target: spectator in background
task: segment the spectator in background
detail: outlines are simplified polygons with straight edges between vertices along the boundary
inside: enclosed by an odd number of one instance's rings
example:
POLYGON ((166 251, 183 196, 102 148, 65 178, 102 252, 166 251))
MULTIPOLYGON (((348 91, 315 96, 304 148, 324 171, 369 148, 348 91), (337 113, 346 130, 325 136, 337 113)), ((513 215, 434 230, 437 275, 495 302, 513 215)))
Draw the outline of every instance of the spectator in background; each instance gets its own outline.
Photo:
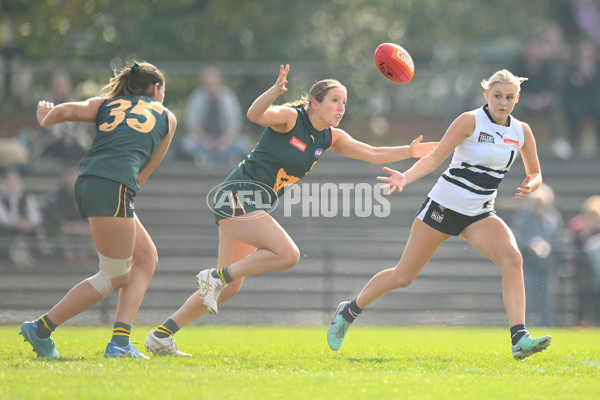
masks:
MULTIPOLYGON (((46 137, 51 139, 42 146, 41 156, 57 162, 71 164, 80 160, 87 152, 87 150, 91 144, 91 136, 86 126, 71 121, 60 124, 54 125, 48 128, 51 134, 46 137)), ((72 93, 70 76, 66 71, 60 70, 55 73, 52 80, 51 91, 49 95, 53 104, 60 104, 79 100, 72 93)))
POLYGON ((519 76, 525 76, 529 78, 527 85, 527 91, 520 96, 526 118, 531 119, 532 129, 536 130, 536 126, 547 124, 542 129, 552 135, 553 143, 552 147, 556 156, 563 159, 571 158, 571 149, 567 139, 559 132, 561 110, 562 106, 558 94, 558 87, 555 83, 557 79, 557 69, 544 47, 544 43, 538 39, 533 39, 525 44, 521 57, 517 61, 514 72, 519 76))
POLYGON ((48 145, 41 154, 42 157, 47 157, 53 160, 64 162, 71 164, 80 160, 87 152, 87 151, 76 139, 74 134, 69 130, 65 130, 59 137, 48 145))
POLYGON ((81 217, 76 205, 74 198, 74 185, 77 177, 78 169, 75 167, 69 167, 63 170, 63 171, 58 187, 47 194, 44 210, 44 224, 46 234, 62 249, 65 259, 69 265, 83 266, 87 265, 88 251, 92 245, 90 228, 88 222, 81 217))
POLYGON ((525 287, 527 296, 528 314, 532 312, 539 315, 539 324, 543 326, 549 326, 552 321, 551 317, 552 301, 549 287, 552 278, 557 271, 558 263, 560 259, 559 250, 563 229, 563 223, 561 214, 555 206, 555 197, 552 189, 543 183, 538 189, 530 194, 516 214, 513 225, 516 239, 523 258, 523 270, 525 287))
POLYGON ((0 135, 0 173, 7 173, 13 169, 17 169, 25 173, 29 170, 29 163, 30 161, 29 154, 26 148, 17 136, 8 136, 0 135))
POLYGON ((30 250, 29 242, 35 238, 37 228, 41 222, 41 214, 35 196, 24 188, 20 175, 14 170, 10 170, 6 175, 0 195, 0 233, 2 237, 2 247, 7 249, 9 258, 17 268, 29 268, 33 267, 34 260, 30 250))
POLYGON ((239 102, 234 92, 222 85, 221 72, 215 67, 207 67, 202 74, 202 86, 193 92, 190 97, 185 111, 184 122, 188 134, 181 140, 181 150, 185 156, 193 158, 199 166, 207 168, 215 168, 221 166, 230 166, 236 164, 245 156, 249 149, 247 142, 240 132, 241 124, 241 111, 239 102))
POLYGON ((570 220, 569 227, 573 240, 574 250, 572 262, 572 266, 576 284, 577 302, 576 318, 578 326, 600 325, 600 194, 589 197, 583 204, 581 213, 570 220))
POLYGON ((582 141, 584 129, 591 123, 596 136, 596 153, 600 151, 600 103, 597 98, 600 90, 600 66, 598 62, 596 45, 592 42, 584 40, 578 44, 576 52, 571 58, 573 65, 569 68, 563 90, 563 95, 570 145, 575 153, 582 152, 582 141))

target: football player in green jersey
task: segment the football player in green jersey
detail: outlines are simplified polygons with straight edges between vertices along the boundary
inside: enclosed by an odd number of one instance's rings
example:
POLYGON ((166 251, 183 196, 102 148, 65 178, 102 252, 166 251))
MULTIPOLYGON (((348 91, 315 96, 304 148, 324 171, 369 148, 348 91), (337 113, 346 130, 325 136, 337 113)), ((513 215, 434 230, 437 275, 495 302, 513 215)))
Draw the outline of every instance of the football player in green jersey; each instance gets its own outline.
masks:
POLYGON ((43 128, 66 121, 96 123, 96 135, 89 151, 83 158, 74 188, 75 200, 82 217, 89 220, 92 236, 99 258, 99 273, 75 285, 47 314, 34 321, 26 321, 21 326, 21 333, 40 357, 57 358, 59 354, 50 335, 56 327, 99 302, 115 290, 120 288, 113 335, 105 350, 104 357, 123 357, 148 358, 133 347, 129 341, 131 328, 158 260, 155 245, 140 221, 134 213, 133 198, 140 186, 161 162, 171 142, 177 123, 175 116, 162 105, 165 94, 165 81, 162 72, 152 64, 140 62, 115 74, 105 89, 109 94, 79 102, 70 102, 57 105, 44 101, 38 103, 37 120, 43 128))
POLYGON ((198 276, 199 291, 188 298, 184 305, 161 325, 150 332, 146 340, 146 348, 155 354, 181 355, 172 334, 207 312, 217 314, 217 304, 234 296, 240 290, 244 276, 289 269, 299 261, 300 251, 292 239, 271 215, 260 208, 258 204, 271 203, 283 192, 284 187, 296 182, 309 172, 325 150, 331 149, 347 157, 377 164, 399 161, 412 157, 420 158, 432 152, 437 143, 421 143, 422 137, 415 139, 409 146, 387 147, 374 147, 356 140, 338 126, 345 112, 347 96, 346 89, 338 80, 329 79, 316 82, 304 99, 278 106, 271 105, 280 95, 287 91, 289 65, 281 65, 276 83, 254 101, 247 113, 249 120, 265 128, 257 145, 252 151, 226 179, 216 193, 213 209, 219 228, 218 269, 209 269, 201 271, 198 276), (251 189, 265 188, 260 199, 244 198, 243 192, 256 192, 251 189))

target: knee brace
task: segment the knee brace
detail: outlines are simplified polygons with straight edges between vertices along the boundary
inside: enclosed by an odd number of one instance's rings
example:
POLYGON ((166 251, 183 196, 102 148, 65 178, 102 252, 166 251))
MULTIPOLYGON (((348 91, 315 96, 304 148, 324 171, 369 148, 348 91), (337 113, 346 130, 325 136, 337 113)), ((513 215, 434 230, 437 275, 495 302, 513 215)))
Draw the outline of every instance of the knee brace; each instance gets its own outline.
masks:
POLYGON ((115 259, 106 257, 98 253, 99 259, 99 272, 95 275, 89 278, 88 279, 89 283, 105 298, 114 291, 111 280, 115 278, 126 274, 130 271, 132 262, 132 257, 125 259, 115 259))

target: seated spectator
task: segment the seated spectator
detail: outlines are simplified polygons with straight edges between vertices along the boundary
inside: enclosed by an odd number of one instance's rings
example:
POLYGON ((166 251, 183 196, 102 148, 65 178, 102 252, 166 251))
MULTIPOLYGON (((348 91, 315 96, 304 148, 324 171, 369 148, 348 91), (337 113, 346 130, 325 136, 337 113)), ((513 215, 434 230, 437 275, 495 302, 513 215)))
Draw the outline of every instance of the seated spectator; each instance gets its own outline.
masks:
POLYGON ((73 189, 78 171, 76 167, 67 167, 63 172, 57 188, 51 191, 47 195, 44 210, 44 221, 45 231, 48 238, 52 238, 53 243, 60 247, 68 264, 74 266, 83 266, 87 265, 88 252, 92 245, 89 225, 87 220, 81 217, 75 203, 73 195, 73 189))
POLYGON ((78 143, 73 134, 68 131, 66 131, 45 148, 41 155, 43 157, 48 157, 52 159, 70 164, 77 162, 88 152, 82 145, 78 143))
MULTIPOLYGON (((21 108, 12 110, 9 116, 0 111, 0 175, 4 175, 8 171, 13 169, 24 175, 28 173, 31 168, 32 154, 29 148, 30 134, 33 128, 35 119, 30 110, 21 108)), ((0 106, 1 111, 3 106, 0 106)))
POLYGON ((20 169, 26 172, 28 170, 29 158, 27 150, 19 140, 17 137, 0 137, 0 173, 6 173, 11 170, 16 169, 20 169))
POLYGON ((8 250, 8 257, 17 268, 33 268, 34 260, 30 250, 31 241, 36 240, 36 231, 41 221, 41 214, 35 196, 24 188, 20 176, 15 170, 11 170, 6 175, 0 195, 0 240, 2 244, 2 248, 8 250))
POLYGON ((239 162, 247 154, 249 147, 246 140, 240 132, 241 124, 241 111, 239 102, 234 92, 222 85, 220 70, 214 67, 204 69, 202 76, 203 86, 192 93, 186 108, 184 118, 187 133, 180 143, 182 155, 194 159, 199 166, 213 168, 223 165, 228 167, 239 162))
MULTIPOLYGON (((42 159, 47 159, 64 164, 72 164, 79 161, 86 153, 91 143, 91 138, 88 125, 75 122, 65 122, 67 123, 53 125, 46 130, 51 134, 45 136, 44 143, 42 147, 41 155, 42 159)), ((77 101, 78 97, 73 95, 71 88, 71 79, 67 72, 58 70, 54 75, 52 81, 51 91, 48 96, 54 104, 59 104, 71 101, 77 101)))

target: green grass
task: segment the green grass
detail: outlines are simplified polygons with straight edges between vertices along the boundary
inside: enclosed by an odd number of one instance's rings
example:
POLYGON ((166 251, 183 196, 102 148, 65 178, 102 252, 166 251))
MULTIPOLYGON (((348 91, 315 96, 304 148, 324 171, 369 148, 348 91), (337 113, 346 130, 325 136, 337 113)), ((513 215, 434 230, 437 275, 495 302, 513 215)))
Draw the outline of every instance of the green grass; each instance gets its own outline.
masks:
MULTIPOLYGON (((600 399, 600 329, 534 329, 533 336, 549 333, 553 336, 553 343, 548 350, 523 361, 514 361, 511 356, 507 329, 495 328, 415 327, 376 327, 356 326, 351 329, 341 350, 335 353, 327 347, 324 327, 190 326, 176 335, 181 350, 194 354, 193 358, 154 357, 150 360, 106 359, 101 356, 111 332, 110 327, 62 327, 54 334, 61 360, 39 360, 18 334, 18 326, 0 326, 0 399, 337 399, 436 399, 503 399, 600 399)), ((133 340, 143 342, 150 327, 136 326, 133 333, 133 340)))

